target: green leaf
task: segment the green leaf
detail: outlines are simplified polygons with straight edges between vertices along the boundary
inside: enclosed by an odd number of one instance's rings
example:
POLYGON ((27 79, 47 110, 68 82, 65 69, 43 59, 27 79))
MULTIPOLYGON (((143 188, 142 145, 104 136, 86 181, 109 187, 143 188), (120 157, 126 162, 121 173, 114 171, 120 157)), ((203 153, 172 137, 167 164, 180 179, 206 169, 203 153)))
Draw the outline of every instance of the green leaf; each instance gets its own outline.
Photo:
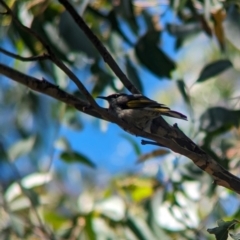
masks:
POLYGON ((61 152, 60 158, 64 161, 68 163, 71 163, 78 162, 88 166, 92 168, 94 168, 97 166, 94 163, 85 156, 84 155, 77 152, 71 151, 66 151, 62 153, 61 152))
POLYGON ((134 9, 133 2, 133 0, 123 0, 125 1, 120 1, 119 4, 115 4, 113 5, 114 9, 115 12, 126 20, 126 22, 129 26, 132 31, 136 34, 137 34, 138 30, 138 25, 136 21, 134 9))
POLYGON ((100 62, 98 61, 96 61, 91 67, 91 71, 94 76, 96 80, 96 82, 93 88, 92 93, 93 97, 99 96, 104 90, 105 88, 113 83, 113 79, 114 79, 112 75, 107 72, 99 66, 100 62))
POLYGON ((204 112, 200 118, 200 122, 201 130, 208 131, 206 132, 211 132, 216 131, 221 129, 225 131, 234 126, 237 127, 239 126, 240 116, 240 111, 238 110, 231 110, 221 107, 213 107, 204 112))
POLYGON ((68 12, 64 11, 61 15, 60 17, 59 24, 58 29, 59 27, 59 33, 61 37, 65 42, 70 50, 73 51, 83 52, 89 57, 94 59, 99 57, 99 54, 91 42, 85 34, 79 27, 68 12))
POLYGON ((239 221, 235 220, 224 222, 223 220, 219 220, 217 223, 218 227, 210 229, 207 229, 207 230, 210 234, 214 234, 216 238, 216 240, 227 240, 228 236, 228 234, 229 230, 234 229, 235 225, 239 223, 239 221))
POLYGON ((170 78, 170 74, 175 68, 176 67, 174 62, 158 47, 158 43, 160 31, 149 31, 143 36, 139 39, 135 47, 135 51, 136 55, 141 63, 149 70, 156 75, 160 77, 165 77, 170 78))
POLYGON ((233 66, 231 62, 229 60, 225 59, 221 60, 218 60, 209 64, 204 67, 200 74, 200 76, 197 81, 198 82, 202 82, 221 73, 229 68, 233 66))
POLYGON ((38 207, 40 205, 40 201, 39 196, 33 189, 29 189, 22 187, 22 190, 25 196, 31 201, 31 205, 34 207, 38 207))
POLYGON ((122 137, 128 141, 132 146, 135 152, 138 156, 141 154, 141 150, 139 146, 135 140, 130 136, 126 134, 121 134, 121 138, 122 137))
POLYGON ((109 12, 108 16, 108 20, 110 21, 112 28, 112 30, 116 31, 123 39, 123 40, 131 46, 134 44, 128 39, 127 34, 122 29, 120 26, 120 23, 117 18, 115 11, 113 11, 113 10, 109 12))
POLYGON ((155 196, 147 200, 145 205, 144 208, 146 210, 147 214, 147 218, 146 220, 151 230, 157 238, 157 239, 172 240, 172 238, 165 233, 165 232, 156 221, 157 215, 158 210, 161 198, 161 193, 157 192, 159 193, 155 193, 155 196))
POLYGON ((190 104, 190 100, 189 96, 186 91, 186 87, 184 81, 182 80, 178 80, 177 83, 178 88, 184 99, 186 103, 190 104))
POLYGON ((128 213, 126 220, 126 226, 130 228, 135 235, 136 235, 137 239, 143 240, 147 240, 151 239, 152 240, 156 240, 156 239, 152 232, 146 223, 143 219, 139 217, 135 217, 129 214, 128 213))
POLYGON ((36 136, 32 136, 26 139, 22 140, 21 140, 16 143, 9 148, 8 151, 8 156, 11 161, 13 161, 22 156, 25 155, 31 151, 34 145, 36 140, 36 136))
POLYGON ((143 92, 143 86, 138 74, 138 73, 135 67, 131 61, 130 60, 128 56, 126 56, 126 67, 127 75, 130 80, 137 89, 141 92, 143 92))
POLYGON ((85 230, 87 234, 89 239, 92 240, 93 240, 97 239, 96 234, 93 228, 93 223, 94 217, 92 212, 86 216, 85 219, 86 221, 85 226, 85 230))
POLYGON ((47 223, 49 225, 55 230, 59 229, 64 226, 64 223, 65 225, 67 221, 66 216, 61 215, 53 209, 49 210, 51 209, 44 209, 44 210, 43 214, 45 223, 47 223))

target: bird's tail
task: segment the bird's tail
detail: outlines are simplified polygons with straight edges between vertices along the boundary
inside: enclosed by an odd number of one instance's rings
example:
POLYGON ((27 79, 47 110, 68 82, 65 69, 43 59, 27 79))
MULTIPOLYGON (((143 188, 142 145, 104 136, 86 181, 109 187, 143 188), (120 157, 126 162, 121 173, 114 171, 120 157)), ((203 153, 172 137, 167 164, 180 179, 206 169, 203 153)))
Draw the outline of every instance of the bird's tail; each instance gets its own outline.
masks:
POLYGON ((176 111, 168 110, 170 111, 165 112, 161 112, 161 116, 162 115, 166 116, 180 119, 185 120, 187 121, 188 119, 186 118, 188 117, 183 114, 176 111))

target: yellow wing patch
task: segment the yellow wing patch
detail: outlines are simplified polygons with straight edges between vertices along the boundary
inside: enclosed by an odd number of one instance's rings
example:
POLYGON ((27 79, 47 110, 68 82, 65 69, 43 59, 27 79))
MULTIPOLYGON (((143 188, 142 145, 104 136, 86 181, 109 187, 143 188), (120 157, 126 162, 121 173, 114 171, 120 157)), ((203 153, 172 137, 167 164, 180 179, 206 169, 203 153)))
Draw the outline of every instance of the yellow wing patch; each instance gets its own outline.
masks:
POLYGON ((129 103, 128 101, 126 105, 131 108, 142 107, 148 106, 148 105, 152 103, 153 102, 146 99, 139 99, 137 100, 130 100, 129 103))
POLYGON ((160 112, 169 112, 170 109, 166 107, 162 107, 164 108, 160 107, 158 108, 149 108, 149 109, 160 112))

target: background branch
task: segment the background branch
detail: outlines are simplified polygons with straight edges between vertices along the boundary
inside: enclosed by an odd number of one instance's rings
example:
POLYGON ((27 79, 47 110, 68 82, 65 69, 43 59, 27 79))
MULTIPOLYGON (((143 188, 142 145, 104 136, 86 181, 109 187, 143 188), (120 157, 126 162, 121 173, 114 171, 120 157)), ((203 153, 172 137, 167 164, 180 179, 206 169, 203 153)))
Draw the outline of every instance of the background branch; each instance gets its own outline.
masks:
POLYGON ((76 11, 73 7, 68 0, 59 0, 59 2, 63 4, 66 9, 75 21, 82 31, 83 31, 99 52, 105 61, 116 75, 122 82, 127 89, 132 93, 140 93, 138 89, 136 88, 122 71, 114 59, 108 51, 97 37, 91 30, 87 25, 82 18, 76 11))
POLYGON ((97 104, 93 98, 89 93, 85 87, 74 73, 60 60, 59 60, 49 46, 40 35, 33 30, 23 25, 14 14, 12 11, 3 0, 0 0, 0 3, 5 7, 8 12, 12 17, 12 18, 18 26, 22 28, 23 30, 32 35, 42 44, 47 51, 49 55, 49 57, 58 67, 64 71, 69 78, 74 82, 80 91, 86 98, 93 107, 100 109, 100 108, 97 104))
POLYGON ((17 54, 12 53, 0 47, 0 52, 1 52, 6 55, 14 58, 25 62, 32 61, 39 61, 43 60, 50 59, 49 55, 47 54, 39 55, 39 56, 23 57, 17 54))
POLYGON ((0 63, 0 73, 5 76, 17 82, 22 84, 35 91, 42 93, 58 100, 76 108, 78 110, 86 113, 90 115, 98 118, 102 118, 100 114, 99 114, 86 102, 62 90, 57 86, 51 83, 44 79, 42 80, 38 79, 22 73, 16 70, 5 65, 0 63))

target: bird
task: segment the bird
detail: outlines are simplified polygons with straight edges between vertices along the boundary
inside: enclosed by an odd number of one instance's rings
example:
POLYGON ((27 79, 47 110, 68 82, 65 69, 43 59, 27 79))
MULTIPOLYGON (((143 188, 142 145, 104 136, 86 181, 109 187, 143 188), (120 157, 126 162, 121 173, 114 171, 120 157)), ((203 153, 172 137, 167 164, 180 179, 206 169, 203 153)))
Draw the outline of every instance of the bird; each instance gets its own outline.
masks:
POLYGON ((108 101, 109 105, 108 111, 124 121, 137 127, 143 130, 149 127, 152 120, 160 116, 166 116, 180 119, 187 120, 187 116, 179 112, 171 110, 170 108, 165 105, 152 100, 147 97, 140 94, 134 94, 130 95, 123 93, 115 93, 108 96, 98 96, 97 98, 103 99, 108 101))

